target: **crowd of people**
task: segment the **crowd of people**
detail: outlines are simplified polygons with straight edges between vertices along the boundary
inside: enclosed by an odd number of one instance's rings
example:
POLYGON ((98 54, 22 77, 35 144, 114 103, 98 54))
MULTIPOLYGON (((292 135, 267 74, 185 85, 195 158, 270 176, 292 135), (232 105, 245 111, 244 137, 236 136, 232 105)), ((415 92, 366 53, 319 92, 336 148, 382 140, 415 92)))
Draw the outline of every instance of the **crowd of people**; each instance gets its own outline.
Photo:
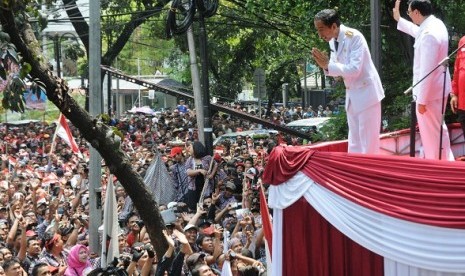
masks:
MULTIPOLYGON (((173 182, 176 196, 167 204, 160 205, 160 211, 174 214, 174 219, 167 219, 165 237, 170 246, 164 256, 157 256, 144 225, 135 209, 127 209, 128 198, 122 185, 117 183, 115 187, 120 227, 118 266, 131 275, 215 275, 219 275, 226 260, 230 265, 233 275, 262 275, 266 270, 265 253, 259 201, 260 176, 264 169, 266 156, 279 140, 279 136, 269 136, 258 139, 248 136, 239 136, 216 145, 213 155, 208 155, 204 146, 197 138, 195 113, 187 108, 183 109, 178 107, 154 116, 131 114, 113 122, 125 135, 122 147, 132 162, 133 169, 144 177, 151 163, 160 155, 173 182), (230 250, 222 252, 226 246, 230 250)), ((37 122, 24 125, 0 124, 1 175, 0 183, 0 274, 13 275, 86 275, 100 266, 99 252, 90 252, 88 245, 89 208, 88 143, 80 137, 79 131, 70 125, 73 135, 83 156, 77 156, 63 140, 55 135, 56 123, 37 122)), ((215 137, 232 131, 259 128, 256 124, 234 119, 224 114, 215 114, 212 118, 215 137)), ((106 169, 102 169, 102 202, 105 194, 109 173, 106 169)))
MULTIPOLYGON (((111 121, 125 136, 121 147, 131 160, 133 169, 142 176, 146 176, 149 166, 160 156, 174 185, 175 195, 170 202, 159 206, 166 228, 164 235, 169 247, 163 256, 158 256, 143 223, 121 184, 117 182, 115 189, 119 222, 121 230, 118 237, 119 257, 114 264, 115 269, 131 275, 220 275, 225 266, 231 269, 231 275, 266 275, 266 255, 259 190, 262 185, 260 177, 266 165, 266 157, 275 145, 294 140, 278 135, 257 138, 240 134, 232 140, 216 145, 213 154, 209 156, 205 147, 198 139, 195 113, 182 101, 177 107, 153 116, 133 114, 111 121)), ((1 174, 0 179, 0 275, 92 275, 100 266, 99 252, 91 252, 88 246, 89 208, 89 190, 88 167, 89 145, 71 125, 72 133, 84 157, 77 157, 61 138, 54 136, 57 125, 41 122, 15 126, 6 124, 0 125, 1 174)), ((342 24, 335 10, 323 10, 315 16, 315 26, 321 38, 329 42, 332 51, 330 58, 317 48, 311 50, 315 61, 330 76, 343 76, 346 86, 346 107, 348 115, 350 152, 375 153, 379 142, 380 106, 384 93, 369 53, 366 41, 361 33, 342 24), (354 60, 358 60, 364 77, 354 78, 349 66, 354 60), (359 59, 354 59, 352 48, 361 49, 359 59), (363 81, 369 78, 377 81, 369 85, 363 81), (374 133, 368 134, 366 129, 372 129, 374 133)), ((400 17, 398 0, 393 11, 394 19, 399 22, 398 28, 415 36, 421 30, 411 24, 441 23, 432 16, 429 1, 410 1, 408 13, 414 23, 408 22, 400 17)), ((314 117, 331 116, 339 110, 321 106, 317 108, 296 106, 291 108, 273 107, 265 117, 282 126, 292 120, 314 117)), ((226 114, 217 113, 212 116, 213 136, 217 137, 226 133, 261 128, 257 124, 234 118, 226 114)), ((415 89, 419 121, 428 121, 428 111, 433 117, 441 113, 436 109, 421 91, 415 89)), ((454 109, 463 110, 463 100, 457 87, 458 78, 451 89, 455 98, 450 103, 454 109)), ((102 202, 110 174, 106 169, 102 169, 102 202)), ((427 153, 427 158, 436 159, 437 153, 427 153)), ((415 52, 415 61, 421 54, 419 48, 415 52)), ((437 96, 434 101, 439 103, 443 96, 437 96)), ((426 135, 422 135, 422 142, 427 144, 426 135)), ((426 128, 420 124, 420 133, 426 128)))

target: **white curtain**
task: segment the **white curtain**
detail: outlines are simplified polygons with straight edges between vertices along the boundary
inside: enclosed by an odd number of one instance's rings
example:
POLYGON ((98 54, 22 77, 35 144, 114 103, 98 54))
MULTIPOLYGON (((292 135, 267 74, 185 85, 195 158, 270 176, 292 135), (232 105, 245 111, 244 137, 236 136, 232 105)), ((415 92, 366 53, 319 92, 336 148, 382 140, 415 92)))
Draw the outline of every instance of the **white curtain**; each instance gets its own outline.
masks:
POLYGON ((282 231, 282 210, 291 205, 303 196, 324 218, 345 235, 361 245, 385 258, 385 275, 417 276, 422 275, 465 275, 465 230, 438 227, 397 219, 360 206, 356 203, 339 196, 317 184, 303 173, 299 172, 287 182, 277 186, 271 186, 269 192, 269 206, 274 209, 273 232, 273 271, 273 275, 280 275, 281 269, 277 261, 282 259, 282 243, 280 235, 282 231))

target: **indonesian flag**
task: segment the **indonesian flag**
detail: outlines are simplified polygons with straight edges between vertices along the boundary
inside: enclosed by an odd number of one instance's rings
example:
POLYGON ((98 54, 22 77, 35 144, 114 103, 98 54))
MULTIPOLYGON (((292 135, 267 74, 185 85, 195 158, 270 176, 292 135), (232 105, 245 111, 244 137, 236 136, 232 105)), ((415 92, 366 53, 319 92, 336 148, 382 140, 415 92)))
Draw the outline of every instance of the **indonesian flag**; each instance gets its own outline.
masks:
POLYGON ((60 113, 60 115, 56 131, 56 135, 57 135, 65 141, 71 148, 73 152, 74 153, 81 157, 82 155, 76 142, 75 141, 68 124, 66 118, 63 114, 60 113))
POLYGON ((117 206, 115 192, 113 182, 113 178, 110 174, 107 185, 106 192, 104 208, 103 235, 102 249, 101 260, 101 267, 106 268, 114 259, 119 257, 118 236, 120 229, 119 229, 117 213, 117 206))
POLYGON ((34 171, 34 168, 33 168, 30 166, 26 166, 26 167, 23 172, 29 175, 30 176, 35 176, 33 175, 34 171))
POLYGON ((14 157, 10 156, 8 157, 9 163, 9 169, 10 171, 13 170, 13 169, 15 166, 17 162, 17 161, 14 157))
POLYGON ((263 182, 271 184, 269 191, 269 204, 273 211, 273 252, 272 275, 366 276, 403 275, 465 275, 465 163, 394 156, 370 155, 315 151, 309 147, 277 147, 272 151, 263 176, 263 182))
POLYGON ((217 146, 214 150, 215 155, 216 154, 219 154, 220 155, 224 153, 224 147, 217 146))
POLYGON ((59 182, 59 180, 56 174, 52 172, 51 173, 47 173, 49 174, 43 178, 42 181, 42 185, 50 185, 51 183, 55 183, 59 182))
POLYGON ((268 207, 265 195, 263 186, 261 184, 260 187, 260 211, 262 219, 262 225, 264 233, 266 253, 266 256, 268 272, 271 276, 272 273, 270 273, 271 269, 272 251, 272 227, 271 218, 268 207))

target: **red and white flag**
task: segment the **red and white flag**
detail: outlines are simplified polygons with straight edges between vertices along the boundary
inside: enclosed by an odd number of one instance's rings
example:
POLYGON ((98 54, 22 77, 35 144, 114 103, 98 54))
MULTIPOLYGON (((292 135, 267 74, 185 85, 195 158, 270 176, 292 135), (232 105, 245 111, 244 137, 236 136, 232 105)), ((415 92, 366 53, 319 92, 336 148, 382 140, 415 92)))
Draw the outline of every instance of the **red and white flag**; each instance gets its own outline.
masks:
POLYGON ((260 211, 262 218, 262 225, 264 233, 265 241, 266 253, 267 267, 269 275, 272 275, 270 271, 271 270, 272 252, 272 227, 271 218, 268 207, 267 201, 265 196, 264 191, 263 185, 260 185, 260 211))
POLYGON ((13 171, 15 166, 16 166, 17 161, 14 157, 10 156, 8 158, 9 163, 8 161, 9 166, 8 167, 9 171, 13 171))
POLYGON ((76 142, 75 141, 68 124, 66 118, 63 114, 60 113, 60 116, 58 122, 57 128, 55 134, 56 135, 57 135, 61 138, 71 147, 72 151, 80 157, 82 157, 82 155, 76 142))
POLYGON ((56 174, 54 173, 50 173, 42 179, 42 185, 50 185, 51 183, 55 183, 59 182, 59 180, 56 174))
POLYGON ((102 239, 103 237, 101 256, 101 267, 106 268, 114 259, 119 257, 118 240, 118 236, 120 231, 118 223, 117 210, 117 206, 115 193, 113 181, 113 177, 111 174, 108 179, 104 208, 103 230, 102 239))

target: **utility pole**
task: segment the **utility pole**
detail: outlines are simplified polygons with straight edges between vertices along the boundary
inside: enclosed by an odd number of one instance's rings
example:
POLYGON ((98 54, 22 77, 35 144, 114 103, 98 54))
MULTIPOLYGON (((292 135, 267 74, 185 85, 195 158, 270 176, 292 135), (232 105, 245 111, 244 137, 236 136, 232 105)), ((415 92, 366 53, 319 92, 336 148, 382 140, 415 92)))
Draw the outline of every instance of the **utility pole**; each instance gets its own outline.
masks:
MULTIPOLYGON (((141 93, 140 84, 138 87, 138 106, 140 109, 141 105, 141 93)), ((137 59, 138 73, 138 77, 140 80, 140 58, 137 59)))
POLYGON ((304 66, 303 70, 304 74, 304 87, 302 95, 302 109, 304 110, 309 104, 309 100, 307 97, 308 93, 307 92, 307 61, 308 60, 304 59, 304 66))
POLYGON ((203 99, 204 121, 205 146, 208 154, 213 156, 213 144, 211 119, 210 104, 209 83, 208 70, 208 66, 207 41, 207 37, 205 27, 205 22, 203 14, 200 11, 199 16, 199 24, 200 54, 202 70, 202 79, 203 99))
POLYGON ((54 37, 54 48, 56 64, 56 72, 58 77, 61 78, 61 64, 60 66, 61 53, 60 36, 57 32, 54 37))
MULTIPOLYGON (((94 117, 102 113, 101 68, 101 43, 100 0, 89 0, 90 13, 89 18, 89 74, 90 114, 94 117)), ((101 157, 97 151, 90 145, 89 194, 90 205, 89 228, 89 243, 91 252, 100 252, 98 228, 102 223, 101 185, 101 157)))
POLYGON ((198 135, 199 141, 206 145, 205 141, 204 126, 204 110, 202 104, 203 103, 201 87, 199 72, 197 62, 197 57, 195 49, 195 42, 192 28, 192 24, 187 31, 187 36, 189 51, 192 80, 194 98, 194 102, 196 113, 196 117, 198 129, 198 135))
POLYGON ((381 20, 381 11, 380 0, 370 0, 371 12, 371 54, 374 64, 377 69, 379 74, 381 75, 381 34, 380 30, 381 20))

